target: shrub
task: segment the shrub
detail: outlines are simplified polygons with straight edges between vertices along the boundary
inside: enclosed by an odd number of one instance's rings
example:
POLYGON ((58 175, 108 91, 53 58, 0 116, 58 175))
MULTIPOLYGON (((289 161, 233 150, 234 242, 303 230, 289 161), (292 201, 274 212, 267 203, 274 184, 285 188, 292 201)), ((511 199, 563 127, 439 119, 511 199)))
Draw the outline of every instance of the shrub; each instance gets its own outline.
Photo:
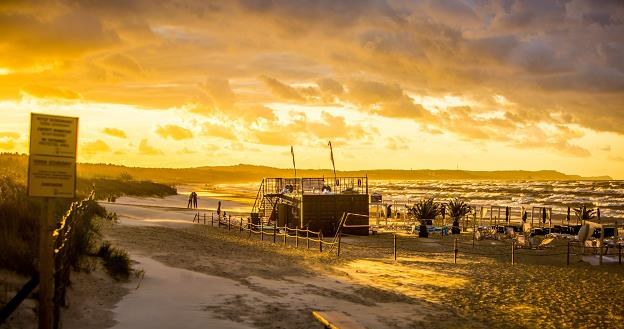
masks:
POLYGON ((97 255, 102 258, 104 266, 109 274, 114 278, 118 280, 122 279, 124 280, 128 279, 130 275, 133 271, 131 266, 131 262, 130 258, 128 254, 125 250, 111 246, 109 242, 105 241, 100 248, 97 255))
POLYGON ((35 261, 38 254, 39 236, 39 225, 41 210, 40 203, 27 197, 26 187, 16 182, 12 177, 5 176, 0 178, 0 268, 11 270, 26 275, 33 274, 37 268, 35 261))
MULTIPOLYGON (((0 177, 0 267, 26 275, 32 275, 37 269, 36 260, 38 256, 39 240, 39 231, 41 216, 41 201, 27 197, 26 187, 22 184, 16 182, 12 177, 0 177)), ((72 231, 73 242, 71 250, 67 251, 70 263, 74 268, 78 268, 80 258, 91 251, 96 241, 99 237, 99 229, 93 220, 94 216, 105 216, 105 210, 94 201, 90 201, 86 209, 75 222, 72 231)), ((60 219, 71 204, 71 200, 54 200, 56 212, 55 218, 60 219)))

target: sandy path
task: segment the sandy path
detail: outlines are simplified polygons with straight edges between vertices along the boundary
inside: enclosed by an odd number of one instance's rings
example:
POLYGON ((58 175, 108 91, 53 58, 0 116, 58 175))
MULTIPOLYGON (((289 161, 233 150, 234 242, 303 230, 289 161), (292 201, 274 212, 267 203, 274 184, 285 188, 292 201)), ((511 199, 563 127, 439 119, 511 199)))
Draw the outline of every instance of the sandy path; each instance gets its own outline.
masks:
MULTIPOLYGON (((117 209, 125 220, 124 225, 104 225, 104 235, 116 245, 131 251, 134 258, 145 264, 147 282, 135 293, 156 294, 150 300, 169 299, 177 307, 166 307, 161 303, 153 302, 158 311, 160 306, 169 309, 166 318, 182 319, 212 327, 252 328, 319 328, 309 313, 313 310, 341 310, 371 328, 624 328, 624 266, 592 267, 573 258, 573 265, 567 267, 561 257, 533 257, 518 255, 519 265, 510 266, 507 256, 490 257, 462 254, 457 265, 448 252, 450 240, 439 240, 426 244, 416 239, 400 240, 404 249, 400 254, 398 263, 393 261, 387 249, 372 249, 343 245, 341 258, 302 248, 285 247, 239 234, 236 230, 231 231, 189 223, 193 218, 181 218, 179 223, 144 221, 157 217, 174 219, 185 214, 176 210, 149 208, 138 206, 124 206, 117 209), (202 276, 218 289, 191 289, 173 275, 160 274, 185 270, 202 276), (164 286, 180 288, 176 290, 158 288, 164 286)), ((345 242, 353 244, 388 245, 388 236, 374 236, 365 238, 345 238, 345 242)), ((121 310, 111 320, 118 321, 118 328, 133 327, 150 322, 136 315, 130 327, 121 310)), ((117 304, 118 310, 135 309, 124 304, 133 298, 132 291, 117 304)), ((498 242, 485 242, 473 250, 482 251, 495 246, 498 242)), ((115 305, 110 303, 102 307, 112 309, 115 305)))

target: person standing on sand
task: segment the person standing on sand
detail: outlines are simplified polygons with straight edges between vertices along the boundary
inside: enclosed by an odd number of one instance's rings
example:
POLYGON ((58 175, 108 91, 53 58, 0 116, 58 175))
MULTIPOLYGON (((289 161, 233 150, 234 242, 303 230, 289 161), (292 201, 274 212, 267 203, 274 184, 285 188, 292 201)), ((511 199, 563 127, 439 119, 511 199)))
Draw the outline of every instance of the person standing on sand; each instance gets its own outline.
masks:
POLYGON ((193 206, 196 210, 197 208, 198 196, 196 192, 192 192, 193 202, 193 206))
POLYGON ((191 194, 189 196, 187 207, 188 208, 192 208, 193 194, 195 192, 191 192, 191 194))

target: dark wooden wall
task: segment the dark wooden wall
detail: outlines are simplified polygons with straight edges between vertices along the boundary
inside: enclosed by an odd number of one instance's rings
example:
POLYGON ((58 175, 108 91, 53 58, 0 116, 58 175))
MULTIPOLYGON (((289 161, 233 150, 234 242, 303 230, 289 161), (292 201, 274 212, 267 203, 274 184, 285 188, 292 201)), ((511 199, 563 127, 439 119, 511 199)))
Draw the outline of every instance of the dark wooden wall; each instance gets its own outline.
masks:
MULTIPOLYGON (((346 212, 365 215, 369 215, 369 196, 366 194, 344 194, 326 195, 322 194, 306 195, 304 193, 302 205, 303 210, 302 223, 303 227, 309 226, 310 230, 323 232, 324 236, 331 236, 335 235, 336 230, 343 213, 346 212)), ((345 228, 343 232, 347 234, 362 235, 368 235, 369 229, 365 227, 363 228, 345 228)), ((368 225, 368 218, 352 217, 347 224, 352 225, 368 225)))

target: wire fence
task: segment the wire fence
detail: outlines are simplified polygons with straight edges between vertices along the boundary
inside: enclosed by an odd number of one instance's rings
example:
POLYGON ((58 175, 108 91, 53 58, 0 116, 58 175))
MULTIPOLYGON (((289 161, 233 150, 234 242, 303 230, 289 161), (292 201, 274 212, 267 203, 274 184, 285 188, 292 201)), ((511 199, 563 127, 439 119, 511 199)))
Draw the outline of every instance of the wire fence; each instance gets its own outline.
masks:
MULTIPOLYGON (((81 251, 76 245, 79 233, 84 233, 76 231, 76 225, 87 216, 90 212, 95 199, 95 191, 92 191, 88 197, 81 201, 73 202, 57 224, 57 228, 53 232, 54 255, 53 284, 54 290, 53 297, 53 328, 57 329, 61 327, 60 319, 61 307, 66 305, 66 290, 70 283, 70 279, 71 267, 77 264, 81 251)), ((21 303, 24 300, 36 289, 39 284, 39 273, 35 273, 32 277, 4 307, 0 311, 0 326, 14 312, 21 303)))
POLYGON ((321 231, 313 231, 306 228, 293 228, 286 226, 277 226, 277 223, 269 224, 254 224, 245 219, 210 215, 210 222, 205 214, 196 213, 193 221, 200 224, 202 217, 205 225, 239 231, 239 235, 247 235, 248 239, 258 236, 260 241, 271 241, 276 244, 298 248, 304 246, 309 250, 311 245, 320 252, 335 253, 338 258, 346 252, 345 248, 352 250, 368 250, 390 255, 396 260, 398 255, 410 256, 416 253, 425 253, 429 255, 452 255, 455 264, 461 255, 470 255, 480 257, 508 258, 513 266, 517 261, 517 257, 550 257, 565 256, 566 265, 570 265, 570 256, 598 255, 600 264, 602 264, 604 255, 617 256, 619 264, 622 264, 622 244, 611 247, 612 253, 608 254, 609 246, 586 246, 574 241, 569 241, 564 245, 551 245, 543 247, 528 247, 520 245, 514 239, 498 240, 467 241, 459 238, 420 238, 411 235, 394 233, 384 234, 379 234, 374 238, 348 234, 339 231, 337 235, 331 237, 331 241, 324 239, 321 231))

